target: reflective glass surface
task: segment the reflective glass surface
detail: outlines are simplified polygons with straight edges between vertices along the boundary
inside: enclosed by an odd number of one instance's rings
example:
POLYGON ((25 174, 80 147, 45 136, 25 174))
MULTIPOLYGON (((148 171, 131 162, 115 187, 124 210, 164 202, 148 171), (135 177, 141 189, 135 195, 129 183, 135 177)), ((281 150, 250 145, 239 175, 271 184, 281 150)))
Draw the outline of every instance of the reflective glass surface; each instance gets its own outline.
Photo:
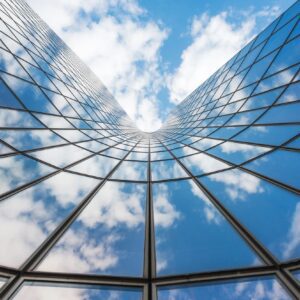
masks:
POLYGON ((15 156, 4 157, 0 158, 0 194, 7 192, 31 181, 37 179, 54 171, 54 169, 27 157, 22 155, 13 155, 15 156))
POLYGON ((145 185, 113 182, 107 182, 67 231, 57 244, 37 269, 40 270, 79 273, 90 273, 141 276, 143 269, 143 262, 145 203, 146 189, 145 185))
POLYGON ((259 278, 253 278, 237 280, 233 281, 212 283, 193 285, 158 288, 158 299, 170 300, 174 299, 178 300, 193 299, 203 299, 207 300, 218 299, 230 300, 247 299, 259 299, 266 300, 270 299, 287 300, 292 299, 279 282, 279 281, 272 277, 263 277, 259 278))
POLYGON ((155 184, 153 188, 155 235, 157 262, 157 271, 159 275, 168 274, 193 273, 194 272, 251 266, 259 264, 258 259, 204 194, 195 183, 190 180, 173 183, 155 184))
MULTIPOLYGON (((106 87, 28 5, 24 0, 2 0, 0 4, 0 277, 9 278, 14 282, 25 282, 19 290, 13 283, 0 288, 0 300, 13 296, 20 299, 150 299, 152 290, 142 296, 142 290, 153 286, 153 292, 158 288, 158 299, 277 299, 300 298, 295 288, 299 275, 300 241, 300 203, 299 199, 300 179, 300 98, 299 94, 300 74, 299 45, 300 41, 299 0, 293 5, 170 111, 159 130, 149 133, 139 130, 106 87), (209 275, 210 283, 187 285, 192 280, 201 281, 209 275), (241 273, 245 279, 236 280, 241 273), (222 281, 225 273, 229 281, 222 281)), ((107 14, 115 16, 115 11, 109 5, 107 14)))
POLYGON ((164 161, 155 161, 151 163, 152 180, 161 180, 179 178, 183 178, 188 176, 186 172, 185 172, 176 160, 166 160, 164 161))
POLYGON ((300 210, 299 196, 256 177, 238 170, 232 170, 205 177, 199 179, 208 189, 212 191, 213 195, 233 213, 256 237, 262 241, 265 246, 269 248, 274 255, 283 260, 299 257, 300 253, 300 248, 298 226, 298 222, 300 210))
POLYGON ((97 155, 87 159, 71 168, 69 169, 73 171, 82 173, 99 177, 106 177, 111 170, 119 163, 119 160, 112 158, 106 157, 101 155, 97 155))
POLYGON ((1 247, 0 250, 0 264, 17 267, 26 260, 33 252, 51 233, 60 223, 88 193, 99 182, 96 180, 66 173, 60 173, 4 200, 0 202, 0 228, 9 228, 9 230, 0 230, 1 247))

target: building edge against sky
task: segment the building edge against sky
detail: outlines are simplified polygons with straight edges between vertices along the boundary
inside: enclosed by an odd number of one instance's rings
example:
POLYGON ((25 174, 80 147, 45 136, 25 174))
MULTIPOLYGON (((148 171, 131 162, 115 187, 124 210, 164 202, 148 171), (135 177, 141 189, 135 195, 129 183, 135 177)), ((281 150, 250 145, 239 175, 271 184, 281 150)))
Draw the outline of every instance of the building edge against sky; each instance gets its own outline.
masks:
POLYGON ((299 160, 300 139, 299 52, 300 46, 299 1, 286 11, 176 107, 160 130, 150 134, 139 131, 106 88, 52 30, 21 0, 14 1, 2 0, 0 4, 1 21, 0 34, 0 266, 0 299, 279 299, 299 299, 300 261, 300 191, 299 160))

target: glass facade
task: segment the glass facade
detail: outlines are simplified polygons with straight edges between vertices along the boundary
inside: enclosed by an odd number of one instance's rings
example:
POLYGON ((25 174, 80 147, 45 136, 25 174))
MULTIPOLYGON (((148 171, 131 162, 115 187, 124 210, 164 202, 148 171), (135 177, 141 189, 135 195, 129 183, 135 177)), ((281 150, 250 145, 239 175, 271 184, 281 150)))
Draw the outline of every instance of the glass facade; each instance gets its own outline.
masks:
POLYGON ((171 112, 162 128, 150 134, 139 130, 105 87, 65 44, 31 9, 23 0, 1 0, 0 8, 0 299, 299 299, 300 241, 300 25, 300 1, 293 5, 187 97, 171 112))

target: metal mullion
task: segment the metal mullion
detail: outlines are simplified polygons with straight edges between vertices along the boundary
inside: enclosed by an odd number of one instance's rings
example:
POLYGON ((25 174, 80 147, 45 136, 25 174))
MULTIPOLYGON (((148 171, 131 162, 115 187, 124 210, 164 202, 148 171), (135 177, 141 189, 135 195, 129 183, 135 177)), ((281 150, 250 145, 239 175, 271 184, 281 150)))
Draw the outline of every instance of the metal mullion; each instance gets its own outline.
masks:
POLYGON ((48 282, 63 283, 84 284, 99 285, 99 284, 119 286, 123 286, 142 287, 146 284, 146 280, 141 277, 114 276, 106 275, 94 275, 71 273, 50 272, 38 271, 34 272, 30 271, 26 271, 23 275, 23 279, 27 281, 37 281, 48 282))
POLYGON ((268 249, 255 238, 255 236, 250 233, 247 228, 243 226, 233 214, 218 200, 212 194, 203 184, 198 181, 184 164, 176 158, 176 156, 165 146, 166 149, 183 169, 191 176, 193 181, 198 187, 208 198, 225 218, 232 226, 244 240, 264 262, 268 265, 273 265, 277 268, 280 275, 280 279, 286 288, 295 298, 300 297, 300 288, 293 278, 290 277, 289 274, 280 270, 280 264, 274 256, 270 253, 268 249))
POLYGON ((21 266, 18 274, 5 284, 0 293, 1 300, 7 299, 19 288, 23 281, 22 275, 24 271, 30 270, 37 266, 42 259, 46 256, 49 251, 55 244, 64 233, 78 216, 91 201, 98 192, 106 182, 109 177, 115 172, 124 160, 130 153, 134 147, 124 156, 124 157, 107 175, 104 180, 99 183, 77 206, 58 226, 21 266))
POLYGON ((151 171, 151 146, 150 148, 151 143, 149 138, 148 155, 147 182, 147 198, 146 219, 145 236, 144 261, 144 275, 147 279, 147 291, 146 289, 147 298, 145 294, 145 299, 152 300, 150 299, 155 299, 156 291, 155 293, 153 285, 152 280, 156 275, 156 264, 155 245, 154 226, 153 203, 152 194, 151 171))
POLYGON ((257 267, 253 267, 237 269, 216 271, 208 272, 197 273, 187 274, 169 275, 169 276, 158 277, 155 282, 158 287, 167 286, 177 285, 181 285, 189 283, 200 283, 209 282, 211 283, 219 281, 228 280, 232 280, 248 278, 263 276, 275 275, 277 270, 275 266, 259 266, 257 267))

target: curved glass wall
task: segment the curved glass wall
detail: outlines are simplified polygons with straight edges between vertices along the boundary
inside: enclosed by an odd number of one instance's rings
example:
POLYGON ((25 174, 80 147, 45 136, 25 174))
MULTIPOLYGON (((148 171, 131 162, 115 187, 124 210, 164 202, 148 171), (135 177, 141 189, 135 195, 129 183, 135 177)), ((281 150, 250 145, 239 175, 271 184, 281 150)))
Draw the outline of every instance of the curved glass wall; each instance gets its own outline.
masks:
POLYGON ((51 29, 21 0, 2 0, 0 6, 0 233, 0 299, 212 299, 299 299, 300 213, 300 74, 300 26, 299 22, 300 2, 298 1, 187 97, 171 112, 162 128, 153 134, 139 131, 107 89, 51 29))

